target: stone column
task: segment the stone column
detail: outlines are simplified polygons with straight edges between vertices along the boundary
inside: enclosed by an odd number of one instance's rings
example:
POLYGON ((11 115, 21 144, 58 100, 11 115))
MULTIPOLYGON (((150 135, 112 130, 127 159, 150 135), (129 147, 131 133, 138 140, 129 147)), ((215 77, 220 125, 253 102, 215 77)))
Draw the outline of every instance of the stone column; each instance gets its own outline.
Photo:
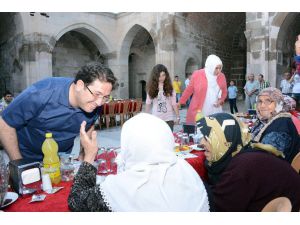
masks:
POLYGON ((256 75, 260 73, 264 75, 264 78, 270 82, 271 86, 276 87, 276 38, 279 30, 275 27, 271 27, 270 22, 270 13, 266 12, 256 12, 252 13, 248 12, 250 13, 246 13, 246 28, 245 35, 247 39, 247 74, 252 73, 256 75))
POLYGON ((161 20, 159 26, 158 28, 157 26, 157 33, 156 54, 156 63, 160 63, 165 65, 168 69, 170 75, 172 79, 176 75, 175 66, 175 61, 174 57, 175 55, 174 51, 176 51, 177 46, 175 34, 175 29, 174 14, 170 13, 165 13, 161 15, 161 20))
POLYGON ((114 74, 114 75, 118 80, 119 86, 116 90, 112 92, 112 96, 115 98, 127 98, 128 96, 128 89, 129 88, 124 88, 124 78, 129 76, 124 76, 124 72, 128 71, 128 66, 127 69, 122 70, 122 66, 119 65, 119 62, 117 58, 117 52, 115 51, 113 52, 112 52, 104 54, 104 57, 107 62, 107 66, 111 69, 114 74), (126 89, 127 93, 124 93, 125 89, 126 89))
POLYGON ((50 37, 35 33, 24 37, 23 45, 20 51, 20 58, 23 66, 24 76, 23 89, 24 89, 33 83, 44 78, 52 76, 52 51, 53 47, 52 42, 50 37))

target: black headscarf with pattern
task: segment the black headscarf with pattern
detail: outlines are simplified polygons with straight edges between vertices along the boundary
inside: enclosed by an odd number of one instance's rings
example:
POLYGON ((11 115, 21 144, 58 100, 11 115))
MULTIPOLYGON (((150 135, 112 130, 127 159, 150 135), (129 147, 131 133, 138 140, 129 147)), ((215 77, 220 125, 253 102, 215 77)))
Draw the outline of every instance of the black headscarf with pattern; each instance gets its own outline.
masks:
POLYGON ((232 157, 240 150, 249 139, 242 136, 248 131, 243 131, 243 127, 241 127, 237 119, 231 115, 226 113, 217 113, 201 119, 197 122, 197 127, 199 127, 204 137, 211 144, 212 148, 212 161, 205 161, 205 165, 208 172, 209 183, 213 185, 219 181, 220 176, 230 162, 232 157))

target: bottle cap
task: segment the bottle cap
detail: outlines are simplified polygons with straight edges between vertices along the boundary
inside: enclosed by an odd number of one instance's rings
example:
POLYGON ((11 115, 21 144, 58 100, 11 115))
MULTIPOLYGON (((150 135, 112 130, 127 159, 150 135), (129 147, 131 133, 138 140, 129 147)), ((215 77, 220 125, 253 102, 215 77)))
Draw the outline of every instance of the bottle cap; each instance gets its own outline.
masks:
POLYGON ((46 133, 45 137, 48 138, 52 138, 52 133, 46 133))

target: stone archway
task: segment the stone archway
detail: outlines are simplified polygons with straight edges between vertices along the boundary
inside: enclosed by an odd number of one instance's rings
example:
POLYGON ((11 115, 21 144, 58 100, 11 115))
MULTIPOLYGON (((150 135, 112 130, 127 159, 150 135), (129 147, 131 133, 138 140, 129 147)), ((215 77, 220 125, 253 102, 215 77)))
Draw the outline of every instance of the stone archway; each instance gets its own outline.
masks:
POLYGON ((148 80, 149 75, 152 69, 155 64, 155 46, 151 34, 143 27, 139 25, 134 25, 128 32, 125 37, 121 47, 120 58, 123 60, 127 58, 128 59, 127 63, 124 61, 121 66, 128 69, 128 77, 123 77, 124 87, 127 87, 128 93, 129 98, 142 98, 142 89, 140 88, 141 84, 140 81, 144 80, 148 80))
POLYGON ((4 91, 8 90, 15 94, 22 91, 24 82, 23 78, 25 79, 23 75, 23 64, 20 59, 24 57, 22 54, 23 34, 22 34, 24 29, 23 25, 23 21, 20 13, 1 13, 0 16, 0 71, 0 92, 1 98, 4 91))
POLYGON ((73 77, 84 64, 91 61, 97 61, 102 63, 106 65, 108 64, 107 59, 105 55, 108 51, 108 48, 104 41, 92 31, 84 27, 79 27, 72 30, 70 30, 63 34, 60 32, 57 36, 58 40, 56 42, 52 52, 52 71, 53 76, 66 76, 73 77))
POLYGON ((185 68, 185 76, 187 79, 188 75, 192 74, 195 70, 199 69, 199 66, 194 58, 189 58, 186 63, 185 68))
POLYGON ((294 60, 293 59, 295 53, 294 48, 296 37, 300 32, 300 13, 292 12, 294 13, 285 13, 279 14, 274 18, 272 26, 277 26, 280 28, 278 33, 276 45, 277 53, 276 76, 276 86, 279 87, 282 78, 282 74, 287 71, 291 73, 291 66, 294 60))

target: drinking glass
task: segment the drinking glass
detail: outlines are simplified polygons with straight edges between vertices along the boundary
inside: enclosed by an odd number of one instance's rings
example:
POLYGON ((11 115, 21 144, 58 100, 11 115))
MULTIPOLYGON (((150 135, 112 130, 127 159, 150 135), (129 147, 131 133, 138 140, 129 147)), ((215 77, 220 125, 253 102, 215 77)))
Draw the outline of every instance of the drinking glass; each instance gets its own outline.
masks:
POLYGON ((182 134, 181 132, 178 132, 175 137, 176 137, 175 142, 179 144, 180 145, 181 144, 182 134))
POLYGON ((62 153, 60 154, 61 168, 60 166, 61 173, 61 177, 62 181, 70 181, 74 179, 74 173, 75 167, 73 165, 73 155, 71 154, 62 153))
POLYGON ((183 133, 181 144, 184 145, 188 145, 189 143, 189 138, 187 133, 183 133))
POLYGON ((97 170, 97 174, 101 176, 107 176, 108 174, 107 164, 107 160, 102 158, 96 160, 97 168, 98 168, 97 170))
POLYGON ((115 168, 115 160, 117 155, 114 148, 107 148, 107 159, 106 157, 107 163, 107 169, 109 173, 114 173, 116 171, 115 168))

